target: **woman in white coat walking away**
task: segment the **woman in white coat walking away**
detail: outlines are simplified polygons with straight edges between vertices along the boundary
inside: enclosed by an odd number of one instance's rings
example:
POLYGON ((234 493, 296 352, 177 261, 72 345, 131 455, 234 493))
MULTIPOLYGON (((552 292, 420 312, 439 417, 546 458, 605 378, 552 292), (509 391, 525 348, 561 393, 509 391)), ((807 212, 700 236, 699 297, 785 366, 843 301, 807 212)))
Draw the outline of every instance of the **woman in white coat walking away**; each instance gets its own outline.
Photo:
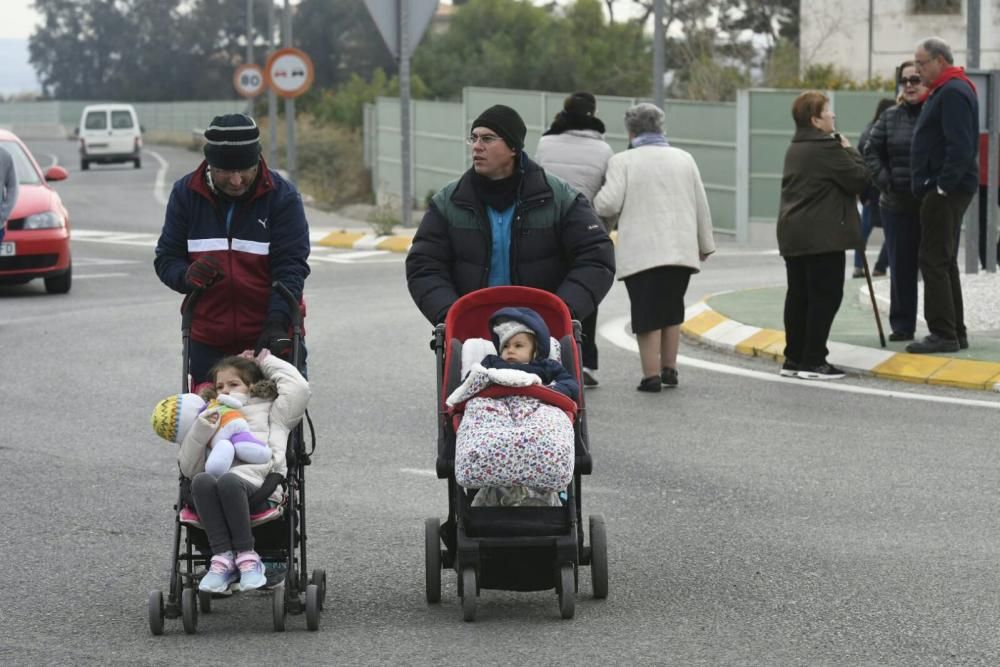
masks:
POLYGON ((603 217, 619 215, 616 257, 618 278, 624 281, 630 298, 632 330, 637 337, 643 376, 637 390, 645 392, 660 392, 663 385, 670 388, 678 385, 677 360, 681 324, 684 319, 684 298, 691 274, 700 271, 700 263, 715 251, 711 218, 706 195, 697 165, 689 153, 670 146, 663 132, 664 111, 651 103, 640 103, 629 108, 625 115, 625 124, 630 140, 630 149, 610 158, 604 184, 594 200, 595 210, 603 217))
MULTIPOLYGON (((534 157, 536 162, 548 172, 562 179, 581 193, 591 202, 603 184, 607 164, 614 151, 604 139, 605 125, 596 115, 596 100, 593 94, 586 92, 576 92, 565 98, 563 110, 557 113, 550 127, 540 139, 534 157)), ((598 353, 596 342, 597 308, 594 312, 581 321, 583 337, 581 348, 583 382, 585 387, 597 386, 598 353)))

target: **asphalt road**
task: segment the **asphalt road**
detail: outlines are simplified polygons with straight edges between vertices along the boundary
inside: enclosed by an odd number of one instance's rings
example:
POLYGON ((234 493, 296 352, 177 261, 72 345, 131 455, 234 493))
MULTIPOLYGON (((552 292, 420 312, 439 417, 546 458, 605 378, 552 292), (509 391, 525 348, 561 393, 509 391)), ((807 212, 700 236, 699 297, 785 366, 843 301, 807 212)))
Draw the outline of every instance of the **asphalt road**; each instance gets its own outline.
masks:
MULTIPOLYGON (((57 186, 73 216, 75 276, 70 295, 47 296, 40 282, 0 289, 2 510, 5 517, 0 594, 0 663, 5 665, 268 664, 673 664, 850 665, 997 664, 1000 660, 997 549, 997 402, 991 395, 850 378, 834 389, 798 381, 774 382, 775 365, 684 345, 679 390, 654 395, 637 393, 638 359, 619 325, 628 312, 626 292, 617 284, 600 310, 622 348, 601 337, 600 387, 587 394, 595 470, 584 486, 584 514, 604 513, 609 535, 610 597, 594 601, 587 569, 582 569, 575 619, 560 620, 555 593, 482 592, 475 625, 461 622, 454 573, 445 572, 442 604, 427 606, 423 591, 423 519, 446 514, 445 484, 434 477, 434 358, 428 347, 430 328, 408 298, 401 256, 316 249, 306 290, 313 416, 319 444, 307 477, 310 567, 326 567, 330 589, 319 633, 306 632, 303 617, 289 617, 289 632, 273 634, 269 593, 255 593, 217 602, 192 637, 171 620, 163 637, 150 636, 144 611, 148 591, 166 587, 176 483, 175 447, 154 436, 148 418, 155 402, 180 387, 179 297, 160 284, 152 270, 152 245, 163 218, 163 188, 195 164, 195 154, 157 146, 141 168, 102 165, 80 173, 72 141, 28 141, 44 165, 56 160, 70 169, 70 178, 57 186)), ((782 283, 784 272, 776 256, 727 246, 691 281, 690 301, 719 290, 782 283)))

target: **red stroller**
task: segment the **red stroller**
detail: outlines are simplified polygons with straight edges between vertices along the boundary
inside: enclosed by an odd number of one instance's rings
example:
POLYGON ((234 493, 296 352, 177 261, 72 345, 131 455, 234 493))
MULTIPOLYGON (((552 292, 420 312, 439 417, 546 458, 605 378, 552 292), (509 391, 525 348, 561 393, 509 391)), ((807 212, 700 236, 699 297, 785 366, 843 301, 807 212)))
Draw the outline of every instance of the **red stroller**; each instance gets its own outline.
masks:
POLYGON ((444 401, 461 382, 462 343, 471 338, 489 338, 488 317, 500 308, 511 306, 532 308, 544 319, 552 337, 560 342, 562 364, 580 382, 580 323, 572 320, 565 304, 555 294, 534 288, 505 286, 483 289, 461 297, 449 310, 445 323, 436 327, 432 344, 437 360, 437 406, 438 412, 437 477, 448 480, 448 516, 443 526, 437 517, 425 520, 426 598, 431 604, 441 601, 441 570, 447 568, 456 570, 463 620, 474 621, 480 589, 531 591, 556 589, 562 618, 573 618, 579 566, 590 566, 594 598, 606 598, 608 591, 607 545, 604 518, 600 515, 589 516, 590 544, 586 545, 581 519, 581 476, 590 474, 592 466, 582 390, 578 401, 545 387, 516 388, 490 387, 489 392, 527 394, 564 410, 573 421, 575 465, 564 503, 558 507, 473 507, 471 503, 476 491, 458 486, 455 475, 455 445, 462 410, 449 408, 444 401))

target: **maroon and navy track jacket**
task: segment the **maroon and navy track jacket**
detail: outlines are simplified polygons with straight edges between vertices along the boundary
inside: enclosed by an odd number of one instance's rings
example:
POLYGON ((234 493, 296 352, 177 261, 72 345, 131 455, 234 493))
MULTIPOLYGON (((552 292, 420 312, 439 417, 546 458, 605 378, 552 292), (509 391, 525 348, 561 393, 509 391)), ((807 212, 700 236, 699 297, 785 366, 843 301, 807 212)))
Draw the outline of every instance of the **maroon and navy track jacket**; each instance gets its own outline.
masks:
POLYGON ((295 187, 261 161, 259 177, 253 193, 247 201, 232 202, 216 197, 206 184, 206 162, 174 184, 167 206, 164 224, 155 251, 154 268, 161 281, 175 291, 186 294, 192 291, 185 281, 185 274, 190 263, 202 255, 214 255, 224 268, 225 277, 204 292, 195 307, 191 336, 193 340, 230 353, 236 353, 253 348, 267 318, 279 314, 291 320, 288 305, 271 287, 271 281, 281 281, 301 303, 304 282, 310 271, 307 260, 310 248, 308 226, 300 196, 295 187))

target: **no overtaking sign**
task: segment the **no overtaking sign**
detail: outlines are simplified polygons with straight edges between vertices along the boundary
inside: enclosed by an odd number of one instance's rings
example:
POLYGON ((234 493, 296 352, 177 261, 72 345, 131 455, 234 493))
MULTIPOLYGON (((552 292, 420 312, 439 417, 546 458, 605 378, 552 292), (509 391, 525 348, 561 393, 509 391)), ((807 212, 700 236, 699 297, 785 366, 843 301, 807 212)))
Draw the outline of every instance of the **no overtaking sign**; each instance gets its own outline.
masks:
POLYGON ((301 95, 307 91, 313 82, 314 70, 311 60, 303 51, 293 48, 283 48, 276 51, 268 58, 264 72, 268 85, 279 95, 286 98, 293 98, 301 95))

